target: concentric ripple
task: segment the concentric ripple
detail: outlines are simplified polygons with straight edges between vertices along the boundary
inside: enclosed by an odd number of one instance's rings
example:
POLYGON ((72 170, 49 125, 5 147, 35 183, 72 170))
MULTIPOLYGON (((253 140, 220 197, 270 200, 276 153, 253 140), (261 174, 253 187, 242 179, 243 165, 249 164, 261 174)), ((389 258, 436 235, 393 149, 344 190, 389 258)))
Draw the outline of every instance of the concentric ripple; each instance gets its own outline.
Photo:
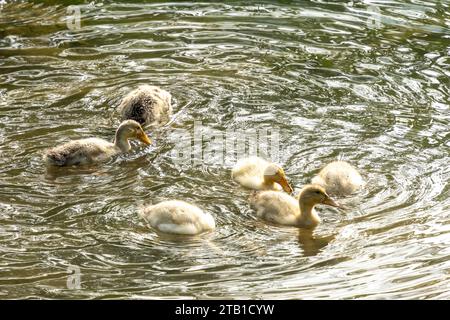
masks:
MULTIPOLYGON (((450 299, 450 204, 449 195, 450 7, 446 1, 408 1, 346 2, 303 1, 297 4, 195 3, 149 4, 125 1, 93 1, 76 5, 81 14, 81 29, 69 28, 72 1, 8 1, 0 7, 0 271, 0 298, 78 298, 82 299, 133 298, 260 298, 295 299, 316 298, 355 299, 381 298, 450 299), (258 220, 247 204, 248 194, 230 181, 230 163, 176 163, 172 153, 178 138, 174 128, 191 133, 200 122, 205 131, 230 132, 231 138, 239 138, 241 130, 279 130, 281 152, 277 155, 297 191, 327 162, 345 158, 359 168, 369 184, 361 194, 340 200, 350 208, 343 214, 331 208, 319 208, 324 222, 314 232, 270 225, 258 220), (172 92, 176 116, 171 126, 149 134, 157 143, 116 158, 103 165, 79 170, 46 170, 42 161, 42 151, 66 140, 94 136, 112 140, 119 118, 115 110, 123 96, 139 84, 156 84, 172 92), (212 213, 218 226, 215 232, 194 238, 169 237, 152 232, 136 214, 139 206, 173 198, 186 199, 212 213), (74 267, 81 271, 80 288, 71 289, 67 281, 74 267)), ((202 141, 203 151, 210 141, 202 141)))

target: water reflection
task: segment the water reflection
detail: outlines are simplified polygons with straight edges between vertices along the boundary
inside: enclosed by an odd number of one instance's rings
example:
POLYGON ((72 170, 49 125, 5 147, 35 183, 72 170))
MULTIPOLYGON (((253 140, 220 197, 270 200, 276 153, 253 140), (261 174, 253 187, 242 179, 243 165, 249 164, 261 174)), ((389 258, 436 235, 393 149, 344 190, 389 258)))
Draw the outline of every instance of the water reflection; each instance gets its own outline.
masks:
POLYGON ((298 232, 298 241, 301 248, 305 256, 314 256, 320 253, 329 243, 335 239, 335 235, 326 235, 328 236, 315 235, 313 230, 306 229, 300 228, 298 232))

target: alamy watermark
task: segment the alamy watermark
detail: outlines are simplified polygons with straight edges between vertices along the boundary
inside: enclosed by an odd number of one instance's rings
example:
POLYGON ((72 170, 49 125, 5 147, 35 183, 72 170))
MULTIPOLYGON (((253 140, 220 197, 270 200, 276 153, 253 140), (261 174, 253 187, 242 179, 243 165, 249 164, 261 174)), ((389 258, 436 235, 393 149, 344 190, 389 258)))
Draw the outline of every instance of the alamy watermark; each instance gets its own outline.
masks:
MULTIPOLYGON (((372 4, 367 5, 363 3, 359 3, 367 6, 366 11, 367 12, 369 16, 367 19, 366 26, 370 29, 379 29, 382 27, 381 18, 381 12, 380 8, 376 5, 372 4)), ((358 2, 356 1, 350 1, 346 4, 350 7, 353 7, 358 2)))
POLYGON ((67 278, 67 288, 70 289, 81 289, 81 272, 80 267, 72 265, 69 265, 67 269, 67 273, 69 273, 69 276, 67 278))
POLYGON ((74 31, 76 31, 81 29, 81 11, 80 7, 81 6, 71 5, 67 7, 67 9, 66 24, 68 29, 74 31))
POLYGON ((367 27, 370 29, 379 29, 382 27, 381 20, 381 11, 378 6, 370 5, 369 5, 367 10, 370 16, 369 17, 367 21, 367 27))
POLYGON ((280 154, 280 133, 277 128, 243 129, 228 129, 224 131, 203 126, 202 121, 195 121, 193 129, 191 131, 184 129, 173 129, 172 134, 172 141, 175 145, 171 152, 171 157, 174 163, 181 165, 233 165, 238 159, 250 156, 257 156, 265 158, 270 158, 271 161, 278 162, 280 154))
MULTIPOLYGON (((366 26, 370 29, 378 29, 382 27, 381 18, 381 10, 377 5, 371 4, 358 3, 358 1, 351 1, 347 2, 348 7, 352 7, 356 4, 366 5, 366 11, 369 15, 367 19, 366 26)), ((71 5, 67 7, 66 25, 68 29, 74 31, 81 30, 81 23, 82 17, 81 6, 77 5, 71 5)), ((0 10, 1 6, 3 0, 0 0, 0 10)))

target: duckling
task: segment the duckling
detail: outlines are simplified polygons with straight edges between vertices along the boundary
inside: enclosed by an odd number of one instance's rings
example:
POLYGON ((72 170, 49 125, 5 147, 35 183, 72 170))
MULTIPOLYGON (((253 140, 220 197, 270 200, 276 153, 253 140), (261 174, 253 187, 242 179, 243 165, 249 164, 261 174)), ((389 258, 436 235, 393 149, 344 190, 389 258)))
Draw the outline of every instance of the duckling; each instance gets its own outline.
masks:
POLYGON ((44 155, 44 160, 48 165, 59 166, 81 165, 97 163, 105 160, 117 154, 129 151, 131 147, 129 143, 128 139, 137 139, 147 145, 151 144, 151 141, 137 121, 131 120, 126 120, 120 124, 116 132, 114 143, 109 142, 105 140, 97 138, 89 138, 71 141, 62 145, 53 148, 46 151, 44 155))
POLYGON ((246 188, 256 190, 274 190, 279 191, 283 190, 290 194, 293 190, 287 179, 283 169, 278 165, 267 161, 258 157, 254 156, 239 160, 232 170, 232 179, 246 188))
POLYGON ((215 222, 213 217, 199 208, 186 202, 178 200, 167 200, 154 205, 147 206, 140 210, 139 215, 150 224, 151 227, 161 232, 165 233, 185 235, 194 235, 215 229, 215 222))
POLYGON ((172 114, 171 97, 170 93, 156 86, 142 85, 132 91, 123 98, 118 108, 119 111, 122 115, 122 120, 132 119, 138 122, 143 126, 160 126, 168 122, 172 114))
POLYGON ((306 228, 314 228, 322 221, 314 208, 317 204, 323 204, 335 207, 341 208, 339 204, 332 199, 326 192, 324 188, 318 185, 306 185, 301 191, 299 195, 298 200, 291 196, 284 193, 273 191, 264 191, 256 193, 250 197, 250 205, 256 210, 257 216, 270 222, 282 225, 295 226, 306 228))
POLYGON ((347 162, 343 161, 334 161, 325 166, 311 181, 313 184, 317 184, 323 186, 329 194, 345 196, 354 193, 362 188, 365 183, 359 172, 351 165, 347 162))

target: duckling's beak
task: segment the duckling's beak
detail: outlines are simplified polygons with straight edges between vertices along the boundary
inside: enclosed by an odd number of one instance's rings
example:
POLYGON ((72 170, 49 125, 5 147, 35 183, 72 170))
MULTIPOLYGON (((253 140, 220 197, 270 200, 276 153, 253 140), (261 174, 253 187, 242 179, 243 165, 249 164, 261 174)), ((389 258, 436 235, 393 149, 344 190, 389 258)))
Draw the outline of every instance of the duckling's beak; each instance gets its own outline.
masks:
POLYGON ((329 197, 326 198, 326 199, 322 201, 322 205, 323 204, 335 207, 340 209, 344 209, 345 208, 331 198, 329 197))
POLYGON ((142 129, 138 134, 137 137, 139 140, 147 145, 149 145, 153 142, 150 139, 142 129))
POLYGON ((293 189, 287 180, 286 177, 281 177, 280 181, 279 182, 280 185, 282 186, 283 190, 289 194, 291 194, 293 191, 293 189))

